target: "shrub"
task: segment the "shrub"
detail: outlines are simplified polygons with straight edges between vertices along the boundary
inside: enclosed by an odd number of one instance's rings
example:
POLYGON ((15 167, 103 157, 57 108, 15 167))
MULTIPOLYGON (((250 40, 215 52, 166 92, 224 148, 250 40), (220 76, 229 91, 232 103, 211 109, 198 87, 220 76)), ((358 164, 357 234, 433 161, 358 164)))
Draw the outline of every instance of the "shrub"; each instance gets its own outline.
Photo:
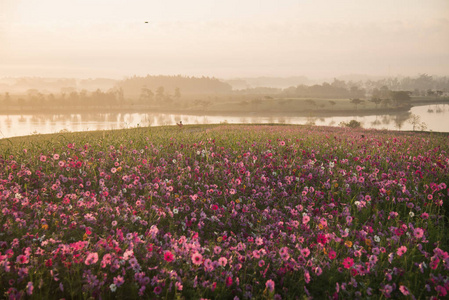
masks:
POLYGON ((362 127, 361 123, 356 120, 352 120, 348 122, 342 122, 341 121, 340 126, 344 127, 355 128, 360 128, 362 127))

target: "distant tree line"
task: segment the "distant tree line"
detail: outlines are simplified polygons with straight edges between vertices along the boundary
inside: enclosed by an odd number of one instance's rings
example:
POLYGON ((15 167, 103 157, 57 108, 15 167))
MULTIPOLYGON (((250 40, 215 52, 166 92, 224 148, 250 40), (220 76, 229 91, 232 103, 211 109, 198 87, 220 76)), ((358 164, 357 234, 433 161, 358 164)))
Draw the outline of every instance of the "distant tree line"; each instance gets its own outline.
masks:
POLYGON ((0 80, 0 105, 5 108, 19 109, 28 108, 36 110, 45 107, 61 108, 66 107, 82 107, 87 108, 95 106, 108 107, 128 105, 142 105, 150 107, 189 105, 195 105, 206 109, 219 98, 228 100, 235 97, 239 98, 254 95, 260 96, 258 102, 250 102, 256 107, 261 104, 262 99, 287 98, 316 98, 329 99, 331 105, 335 105, 334 99, 349 99, 356 108, 365 101, 369 101, 378 106, 400 106, 406 104, 413 97, 447 97, 449 93, 449 77, 433 77, 426 74, 422 74, 417 77, 391 78, 354 82, 335 79, 330 83, 326 82, 309 86, 303 84, 283 89, 279 88, 259 87, 233 91, 230 85, 215 78, 205 77, 170 76, 149 76, 142 77, 134 76, 123 80, 95 79, 80 80, 64 79, 24 78, 14 79, 0 80), (4 86, 16 87, 19 82, 22 86, 28 84, 33 87, 21 93, 10 93, 4 86), (106 89, 93 89, 96 83, 100 86, 110 86, 106 89), (61 87, 58 92, 48 91, 49 86, 51 90, 61 87), (41 88, 34 88, 37 83, 44 84, 41 88), (81 89, 80 86, 90 87, 81 89))
POLYGON ((13 107, 19 107, 21 110, 26 108, 36 110, 42 109, 44 107, 58 108, 73 107, 82 107, 87 108, 97 106, 105 107, 110 106, 114 106, 124 104, 124 98, 123 91, 119 89, 110 89, 104 92, 99 89, 93 92, 88 92, 86 89, 79 92, 75 90, 64 89, 59 93, 53 93, 45 94, 40 92, 36 89, 29 89, 26 94, 22 94, 13 96, 8 92, 6 92, 2 95, 0 95, 0 104, 6 109, 13 107))
MULTIPOLYGON (((366 98, 364 99, 372 99, 389 100, 396 104, 402 102, 411 97, 440 97, 449 95, 449 77, 433 77, 426 74, 422 74, 415 78, 410 77, 398 78, 388 78, 375 81, 369 80, 364 82, 362 81, 357 82, 334 79, 332 83, 326 82, 309 86, 305 85, 300 85, 282 89, 270 89, 271 93, 285 97, 314 98, 352 99, 366 98)), ((246 89, 248 93, 256 91, 263 91, 264 88, 246 89)))
POLYGON ((306 98, 310 97, 313 98, 330 98, 339 99, 358 98, 365 97, 366 91, 362 88, 357 85, 352 85, 348 86, 345 82, 340 80, 334 79, 334 81, 330 84, 326 82, 320 85, 314 85, 310 86, 304 85, 299 85, 295 87, 290 87, 282 91, 282 95, 287 96, 306 98))
POLYGON ((181 90, 184 95, 217 94, 228 94, 232 93, 232 87, 228 84, 223 82, 216 78, 204 77, 173 76, 151 76, 149 75, 145 77, 134 76, 117 82, 116 87, 123 89, 125 95, 132 98, 141 97, 142 93, 142 89, 149 90, 156 96, 163 91, 158 91, 162 86, 164 94, 171 94, 176 97, 177 90, 181 90))
POLYGON ((449 93, 449 77, 437 77, 431 76, 427 74, 421 74, 416 77, 406 77, 400 78, 398 77, 386 78, 375 81, 369 80, 363 83, 359 83, 367 90, 373 93, 375 93, 382 89, 382 88, 394 91, 411 91, 413 96, 442 96, 445 94, 449 93))

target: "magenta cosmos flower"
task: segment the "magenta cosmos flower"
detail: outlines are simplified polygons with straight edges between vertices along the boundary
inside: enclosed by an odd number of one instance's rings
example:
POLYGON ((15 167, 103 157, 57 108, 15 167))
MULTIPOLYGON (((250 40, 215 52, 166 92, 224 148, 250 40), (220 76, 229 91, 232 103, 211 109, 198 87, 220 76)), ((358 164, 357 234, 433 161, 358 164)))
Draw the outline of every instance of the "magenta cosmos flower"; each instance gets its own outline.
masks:
POLYGON ((164 260, 168 262, 170 262, 174 261, 174 256, 170 251, 166 251, 164 254, 164 260))
POLYGON ((345 258, 343 262, 343 266, 347 269, 351 268, 353 266, 354 262, 354 260, 352 258, 348 257, 346 258, 345 258))

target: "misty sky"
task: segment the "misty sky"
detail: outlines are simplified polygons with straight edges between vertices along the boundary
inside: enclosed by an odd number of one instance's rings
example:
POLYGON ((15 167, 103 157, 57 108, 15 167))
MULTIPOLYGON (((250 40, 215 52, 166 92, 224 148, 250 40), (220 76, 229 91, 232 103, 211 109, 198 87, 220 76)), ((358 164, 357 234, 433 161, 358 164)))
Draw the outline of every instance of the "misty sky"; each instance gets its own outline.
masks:
POLYGON ((162 0, 0 0, 0 76, 86 77, 102 77, 121 78, 134 75, 175 75, 212 76, 223 78, 250 76, 288 76, 305 75, 313 78, 338 76, 349 74, 364 74, 384 76, 429 74, 434 75, 449 75, 449 0, 441 0, 220 0, 162 0))

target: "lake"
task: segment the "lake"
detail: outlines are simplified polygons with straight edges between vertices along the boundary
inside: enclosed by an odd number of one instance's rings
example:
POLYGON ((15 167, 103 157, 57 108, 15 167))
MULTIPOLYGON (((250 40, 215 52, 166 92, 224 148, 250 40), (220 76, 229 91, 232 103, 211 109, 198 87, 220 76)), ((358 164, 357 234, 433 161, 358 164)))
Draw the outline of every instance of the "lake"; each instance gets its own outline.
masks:
POLYGON ((346 116, 316 118, 312 117, 291 117, 249 116, 248 117, 188 115, 152 113, 103 113, 81 114, 70 114, 0 115, 0 138, 38 134, 65 132, 119 129, 138 127, 173 125, 180 121, 186 124, 202 124, 235 123, 268 123, 291 124, 311 124, 329 126, 338 126, 342 122, 347 122, 354 119, 362 123, 363 128, 409 131, 413 129, 413 124, 409 121, 410 113, 420 117, 419 123, 415 122, 415 129, 420 130, 418 125, 425 124, 428 131, 443 132, 449 132, 449 104, 439 104, 413 107, 409 112, 396 115, 346 116))

